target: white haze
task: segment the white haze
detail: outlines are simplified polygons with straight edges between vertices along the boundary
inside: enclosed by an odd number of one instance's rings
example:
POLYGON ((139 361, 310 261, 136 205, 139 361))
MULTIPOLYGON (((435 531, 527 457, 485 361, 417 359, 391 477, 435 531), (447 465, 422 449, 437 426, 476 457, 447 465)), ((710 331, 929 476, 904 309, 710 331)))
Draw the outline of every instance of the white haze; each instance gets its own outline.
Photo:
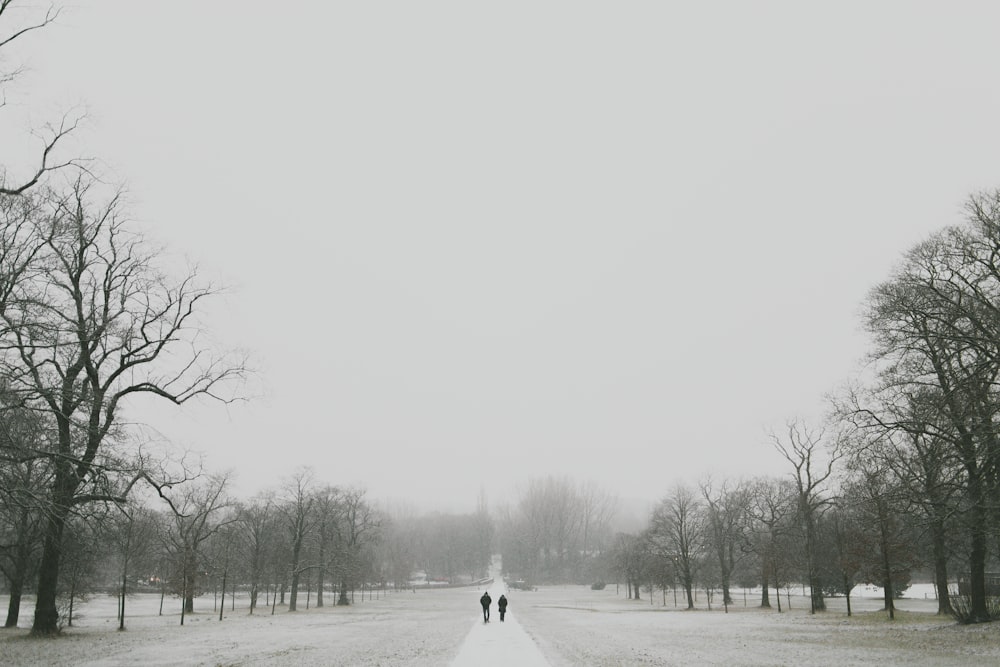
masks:
POLYGON ((198 263, 203 276, 233 287, 210 311, 211 337, 250 350, 259 373, 259 399, 232 407, 134 405, 129 416, 149 423, 177 446, 205 451, 210 469, 235 469, 244 494, 272 485, 298 465, 313 465, 328 482, 366 486, 373 497, 408 499, 426 508, 471 509, 481 488, 501 503, 528 477, 563 474, 635 498, 658 498, 676 478, 784 473, 764 434, 793 416, 819 420, 828 394, 855 372, 866 348, 857 317, 861 302, 911 244, 960 217, 962 201, 971 191, 1000 185, 1000 90, 995 86, 1000 6, 987 2, 422 3, 277 3, 96 0, 68 6, 56 27, 36 33, 20 52, 32 70, 12 92, 12 110, 37 126, 72 105, 83 104, 90 117, 72 149, 99 158, 104 176, 127 183, 133 216, 150 237, 198 263))

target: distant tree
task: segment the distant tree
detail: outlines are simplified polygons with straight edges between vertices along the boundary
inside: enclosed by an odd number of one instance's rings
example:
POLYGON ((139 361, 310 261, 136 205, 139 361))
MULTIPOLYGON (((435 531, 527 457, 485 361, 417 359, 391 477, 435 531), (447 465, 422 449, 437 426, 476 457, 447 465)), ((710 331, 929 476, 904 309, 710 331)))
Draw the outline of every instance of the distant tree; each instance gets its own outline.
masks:
POLYGON ((474 557, 473 569, 486 575, 491 565, 494 545, 495 525, 489 511, 488 501, 485 492, 481 490, 477 502, 477 508, 474 517, 474 522, 476 533, 476 545, 474 557))
POLYGON ((592 558, 600 555, 601 551, 606 547, 610 538, 610 525, 618 510, 619 504, 618 497, 602 489, 595 482, 586 482, 579 487, 578 494, 580 500, 581 522, 581 552, 585 558, 592 558))
POLYGON ((862 565, 865 570, 866 580, 878 584, 883 588, 885 608, 891 620, 895 618, 894 599, 902 593, 909 580, 911 570, 916 564, 916 546, 913 542, 913 532, 904 517, 906 509, 904 497, 893 476, 886 470, 871 466, 871 456, 854 466, 853 475, 845 487, 844 494, 852 499, 860 530, 855 543, 864 547, 862 565))
POLYGON ((275 506, 288 539, 291 559, 289 564, 290 582, 290 593, 288 611, 293 612, 297 610, 298 589, 302 573, 310 567, 302 561, 306 540, 311 534, 318 520, 314 507, 317 499, 313 493, 314 473, 310 468, 300 468, 288 479, 284 487, 283 499, 275 506))
POLYGON ((194 598, 201 589, 199 575, 202 570, 202 547, 221 528, 236 521, 232 502, 225 492, 229 479, 227 474, 205 476, 185 485, 171 496, 172 517, 162 537, 172 557, 174 569, 174 590, 182 599, 181 625, 184 624, 185 615, 194 611, 194 598))
POLYGON ((824 432, 812 430, 796 422, 790 422, 787 427, 787 432, 784 440, 772 433, 772 440, 779 453, 792 465, 798 515, 804 538, 804 556, 806 580, 810 588, 810 613, 826 610, 823 594, 823 583, 820 576, 817 548, 818 538, 817 523, 821 515, 832 504, 832 499, 826 492, 826 484, 832 477, 835 464, 844 455, 839 438, 834 440, 824 453, 824 432))
POLYGON ((741 483, 730 483, 724 482, 714 487, 711 479, 707 479, 699 485, 705 503, 706 527, 706 541, 714 556, 719 580, 723 591, 723 602, 727 606, 733 602, 730 591, 732 574, 743 555, 742 546, 745 540, 744 531, 746 524, 745 518, 749 502, 749 490, 741 483))
POLYGON ((406 586, 416 565, 416 546, 414 517, 398 515, 387 518, 383 528, 385 556, 388 564, 388 573, 396 589, 400 589, 406 586))
POLYGON ((778 612, 782 611, 779 590, 781 583, 787 583, 787 577, 783 576, 787 569, 788 538, 792 527, 791 523, 795 513, 794 487, 790 481, 767 478, 758 478, 752 483, 748 501, 747 514, 749 542, 748 547, 758 558, 762 593, 760 607, 771 608, 768 585, 774 584, 778 612))
POLYGON ((85 601, 92 591, 99 569, 101 555, 105 550, 100 536, 96 529, 98 522, 92 517, 74 516, 67 526, 62 538, 63 542, 62 547, 66 555, 64 568, 59 582, 58 599, 65 612, 59 616, 67 627, 72 627, 75 603, 85 601))
POLYGON ((694 586, 699 564, 703 554, 705 527, 703 509, 698 497, 690 488, 680 484, 675 486, 669 494, 661 500, 654 510, 650 522, 649 539, 658 555, 671 558, 687 597, 687 609, 694 609, 694 586))
POLYGON ((851 594, 862 572, 865 558, 863 545, 864 539, 863 530, 858 518, 854 498, 849 495, 840 499, 823 519, 824 528, 821 532, 827 537, 827 541, 831 546, 827 554, 832 560, 831 568, 834 572, 832 589, 845 596, 848 616, 852 616, 851 594))
POLYGON ((230 520, 221 525, 218 530, 213 533, 207 542, 206 556, 207 569, 213 574, 213 580, 218 584, 219 602, 218 609, 219 613, 218 620, 223 621, 226 598, 226 593, 228 589, 235 600, 235 589, 234 576, 238 571, 239 560, 237 556, 241 536, 238 527, 238 512, 232 512, 230 520))
POLYGON ((245 558, 250 590, 250 606, 249 612, 252 616, 257 606, 261 583, 264 581, 266 563, 271 533, 271 525, 274 520, 274 511, 272 498, 267 495, 259 495, 248 502, 240 505, 237 514, 239 526, 242 532, 242 543, 241 555, 245 558))
POLYGON ((611 549, 612 565, 617 581, 619 577, 624 578, 626 589, 626 598, 640 600, 640 587, 647 577, 645 569, 647 564, 646 556, 650 548, 647 536, 624 533, 618 533, 611 549))
POLYGON ((904 496, 915 522, 929 538, 931 554, 928 560, 933 564, 938 614, 950 614, 949 563, 963 509, 961 502, 963 483, 962 465, 952 450, 950 431, 946 420, 941 418, 939 406, 944 402, 939 389, 925 387, 916 390, 885 386, 881 391, 868 392, 863 398, 855 392, 842 410, 868 438, 879 444, 859 453, 871 459, 871 464, 884 470, 894 478, 898 492, 904 496))
POLYGON ((108 517, 100 522, 99 529, 101 539, 107 542, 118 565, 118 591, 119 605, 118 614, 119 630, 125 630, 126 601, 129 591, 129 582, 135 579, 137 568, 145 566, 152 555, 157 538, 160 533, 159 516, 150 509, 142 504, 131 501, 119 505, 110 512, 108 517))
POLYGON ((382 518, 365 499, 365 491, 358 489, 348 489, 343 492, 341 501, 343 510, 335 527, 337 549, 335 571, 340 581, 340 592, 337 605, 350 605, 348 593, 354 589, 364 568, 362 552, 365 547, 377 541, 380 537, 382 518))
POLYGON ((520 491, 516 506, 503 508, 500 514, 499 532, 501 549, 505 570, 513 569, 534 580, 552 582, 570 581, 585 583, 590 565, 589 560, 596 556, 611 538, 610 524, 617 507, 617 499, 603 492, 593 483, 578 485, 568 478, 550 477, 530 480, 520 491))
POLYGON ((316 519, 315 529, 317 588, 317 596, 316 607, 323 607, 325 603, 325 578, 329 571, 329 560, 334 548, 335 527, 342 511, 339 489, 328 485, 317 490, 314 494, 315 501, 314 508, 316 519))

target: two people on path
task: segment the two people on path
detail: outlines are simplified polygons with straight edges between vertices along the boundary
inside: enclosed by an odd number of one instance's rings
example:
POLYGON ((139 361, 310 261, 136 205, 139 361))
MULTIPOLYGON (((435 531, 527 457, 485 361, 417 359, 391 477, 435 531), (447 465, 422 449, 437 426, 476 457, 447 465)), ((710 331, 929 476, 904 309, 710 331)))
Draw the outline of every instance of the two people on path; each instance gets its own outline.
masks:
MULTIPOLYGON (((483 612, 484 623, 488 623, 490 615, 490 606, 492 599, 487 590, 480 599, 483 612)), ((502 623, 504 620, 508 602, 504 594, 502 594, 498 600, 498 607, 500 614, 500 619, 502 623)))
POLYGON ((489 606, 492 600, 487 590, 480 599, 481 604, 483 612, 484 623, 488 623, 490 614, 489 606))

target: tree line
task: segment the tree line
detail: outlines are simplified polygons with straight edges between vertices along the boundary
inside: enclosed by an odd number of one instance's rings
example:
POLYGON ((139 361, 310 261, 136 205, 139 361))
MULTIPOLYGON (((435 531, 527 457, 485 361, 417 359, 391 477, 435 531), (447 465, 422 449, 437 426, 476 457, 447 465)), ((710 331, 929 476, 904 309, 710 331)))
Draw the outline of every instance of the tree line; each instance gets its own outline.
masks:
MULTIPOLYGON (((311 468, 299 468, 280 485, 243 500, 230 495, 230 475, 202 473, 151 494, 137 493, 116 501, 96 501, 70 516, 62 533, 62 557, 57 589, 59 627, 72 626, 73 606, 94 593, 117 595, 119 602, 119 627, 124 630, 128 597, 137 592, 160 593, 160 614, 167 599, 180 601, 180 624, 195 610, 196 599, 212 592, 214 609, 219 606, 220 618, 227 598, 233 607, 238 594, 247 613, 295 612, 304 606, 323 607, 332 600, 337 605, 352 605, 356 592, 409 589, 415 571, 424 570, 428 580, 471 581, 485 577, 492 559, 493 521, 481 506, 475 513, 411 515, 405 512, 390 513, 369 500, 364 490, 322 483, 311 468)), ((0 508, 0 564, 10 596, 5 627, 17 627, 23 593, 38 591, 47 506, 4 503, 0 508)))
POLYGON ((660 500, 643 533, 618 536, 614 571, 631 582, 630 594, 639 594, 639 583, 680 583, 691 607, 693 586, 720 587, 727 603, 733 575, 761 587, 761 606, 771 606, 768 591, 797 580, 809 586, 812 611, 825 609, 824 594, 847 595, 859 581, 883 586, 887 611, 916 568, 931 574, 940 610, 972 623, 999 617, 997 569, 1000 558, 1000 337, 1000 189, 970 195, 964 221, 937 232, 907 251, 889 279, 873 288, 864 304, 863 323, 872 341, 863 372, 834 396, 828 418, 821 428, 793 422, 769 440, 789 465, 785 477, 678 486, 660 500), (958 579, 958 595, 948 588, 958 579))

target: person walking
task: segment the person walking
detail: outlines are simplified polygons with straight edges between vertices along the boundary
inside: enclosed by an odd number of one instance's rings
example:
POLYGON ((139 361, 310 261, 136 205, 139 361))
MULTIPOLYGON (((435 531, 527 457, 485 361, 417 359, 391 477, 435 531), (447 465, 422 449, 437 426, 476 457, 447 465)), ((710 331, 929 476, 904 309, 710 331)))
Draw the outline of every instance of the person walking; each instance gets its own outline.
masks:
POLYGON ((498 608, 501 622, 505 622, 504 621, 505 614, 508 602, 504 594, 502 594, 498 600, 498 608))
POLYGON ((481 604, 483 612, 484 623, 489 623, 489 618, 490 612, 489 607, 492 601, 492 599, 489 595, 487 590, 480 599, 481 604))

